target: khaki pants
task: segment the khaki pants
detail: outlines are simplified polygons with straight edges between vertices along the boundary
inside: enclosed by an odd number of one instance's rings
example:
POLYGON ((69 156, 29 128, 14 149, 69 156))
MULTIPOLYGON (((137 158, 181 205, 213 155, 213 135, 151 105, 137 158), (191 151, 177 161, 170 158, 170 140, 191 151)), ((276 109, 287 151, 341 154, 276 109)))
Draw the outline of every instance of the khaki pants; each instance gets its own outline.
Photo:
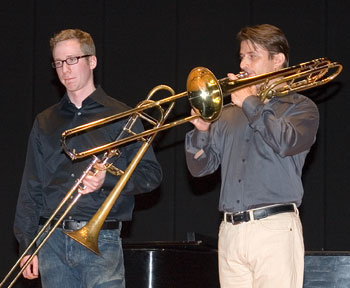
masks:
POLYGON ((297 210, 297 212, 291 212, 278 214, 259 220, 255 220, 235 225, 223 221, 220 226, 219 237, 219 272, 220 284, 222 288, 252 288, 302 288, 303 284, 304 264, 304 247, 301 222, 297 210))

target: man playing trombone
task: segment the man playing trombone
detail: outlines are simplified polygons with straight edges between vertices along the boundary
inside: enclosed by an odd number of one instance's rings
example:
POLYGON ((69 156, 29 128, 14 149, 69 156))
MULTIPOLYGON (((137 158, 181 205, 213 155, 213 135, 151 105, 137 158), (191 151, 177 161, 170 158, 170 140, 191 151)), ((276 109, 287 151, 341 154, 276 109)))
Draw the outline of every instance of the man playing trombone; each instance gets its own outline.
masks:
MULTIPOLYGON (((39 226, 45 223, 65 195, 88 165, 90 158, 79 161, 72 161, 62 151, 60 144, 60 136, 65 130, 128 110, 126 105, 108 96, 101 87, 95 87, 93 73, 97 63, 94 43, 89 33, 76 29, 66 29, 55 35, 50 41, 53 59, 52 66, 56 71, 59 79, 66 89, 66 93, 59 103, 45 110, 36 117, 29 139, 27 156, 17 206, 14 227, 15 235, 19 243, 20 252, 24 251, 37 232, 39 226)), ((94 215, 118 180, 119 176, 108 173, 102 163, 97 162, 83 179, 78 191, 82 196, 48 240, 24 271, 23 276, 29 279, 37 278, 40 272, 42 286, 52 288, 71 287, 125 287, 123 255, 120 236, 121 221, 131 221, 134 204, 134 194, 152 191, 159 185, 162 177, 162 172, 151 147, 145 154, 111 210, 100 232, 98 244, 101 255, 97 255, 67 236, 62 232, 80 229, 94 215)), ((114 140, 122 131, 126 121, 120 120, 99 129, 95 129, 78 137, 70 139, 78 149, 97 146, 114 140)), ((110 160, 121 170, 125 170, 141 146, 138 141, 119 148, 120 154, 110 160)), ((135 133, 143 130, 142 123, 138 120, 135 125, 135 133)), ((22 259, 22 266, 29 256, 22 259)))
MULTIPOLYGON (((259 87, 254 85, 234 91, 231 95, 232 106, 224 109, 219 120, 211 124, 199 118, 192 121, 195 128, 186 135, 186 157, 188 167, 193 176, 198 177, 211 174, 221 166, 221 190, 219 204, 219 209, 224 215, 220 226, 218 247, 219 251, 219 273, 221 287, 249 288, 256 287, 301 288, 303 283, 304 251, 302 229, 297 207, 302 203, 303 191, 301 178, 302 170, 306 156, 315 141, 319 122, 319 114, 316 105, 309 99, 296 93, 263 101, 257 97, 259 87)), ((288 66, 289 56, 289 45, 283 32, 275 26, 265 24, 244 28, 237 34, 240 45, 240 67, 249 77, 275 71, 288 66)), ((237 76, 229 74, 229 78, 236 80, 237 76)))

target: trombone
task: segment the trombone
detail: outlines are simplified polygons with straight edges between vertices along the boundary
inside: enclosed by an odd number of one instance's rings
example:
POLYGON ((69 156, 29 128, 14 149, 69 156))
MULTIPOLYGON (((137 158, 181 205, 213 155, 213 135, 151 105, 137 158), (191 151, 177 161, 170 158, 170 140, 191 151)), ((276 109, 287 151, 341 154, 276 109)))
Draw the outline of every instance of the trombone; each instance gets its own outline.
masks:
POLYGON ((332 62, 326 58, 320 58, 276 71, 263 74, 247 78, 240 78, 236 80, 230 80, 228 77, 218 80, 210 70, 204 67, 198 67, 193 69, 189 74, 187 80, 187 91, 149 103, 142 105, 124 112, 101 119, 64 131, 61 138, 62 147, 66 154, 73 160, 82 158, 122 145, 182 124, 199 117, 207 121, 212 122, 216 120, 220 117, 223 107, 223 98, 229 95, 234 91, 241 89, 248 86, 261 84, 258 95, 262 101, 275 97, 280 97, 326 84, 332 80, 340 74, 342 70, 342 65, 337 62, 332 62), (90 129, 96 127, 124 118, 135 113, 139 114, 148 109, 174 101, 187 96, 191 106, 197 114, 191 116, 158 126, 134 135, 121 139, 93 148, 84 151, 78 152, 74 149, 70 149, 67 144, 67 140, 74 135, 85 132, 90 129), (331 69, 335 69, 332 74, 328 74, 331 69))
MULTIPOLYGON (((39 238, 49 227, 51 222, 71 196, 79 187, 87 174, 99 160, 95 155, 101 152, 105 152, 102 160, 107 170, 121 177, 106 199, 87 225, 78 230, 71 232, 64 232, 69 236, 95 253, 99 255, 98 244, 98 238, 99 232, 109 212, 115 203, 124 187, 154 139, 158 132, 180 125, 199 117, 211 123, 220 117, 223 107, 223 98, 236 90, 252 85, 260 85, 259 96, 262 101, 275 97, 280 97, 326 84, 339 75, 342 70, 342 65, 336 62, 332 62, 326 58, 319 58, 314 60, 276 71, 247 78, 232 80, 225 78, 218 80, 209 69, 202 67, 194 68, 189 74, 187 80, 187 91, 176 95, 170 86, 162 85, 157 86, 150 91, 147 98, 132 109, 67 130, 62 133, 61 140, 62 148, 72 160, 78 159, 93 155, 93 160, 65 197, 26 250, 2 281, 0 287, 4 285, 7 280, 39 238), (67 145, 67 140, 77 134, 86 133, 91 129, 101 126, 126 117, 130 117, 120 135, 112 142, 84 151, 78 152, 67 145), (119 169, 107 163, 110 158, 118 155, 118 147, 133 141, 142 141, 143 143, 139 150, 125 171, 119 169), (177 99, 188 97, 191 106, 196 114, 169 123, 165 123, 177 99), (152 124, 153 128, 137 133, 131 130, 138 117, 152 124), (155 101, 150 98, 159 90, 166 90, 170 92, 171 96, 155 101), (159 120, 144 111, 153 108, 157 109, 160 113, 159 120), (336 69, 331 75, 327 73, 332 69, 336 69), (165 103, 170 103, 167 108, 162 108, 165 103)), ((14 283, 29 264, 81 195, 78 193, 46 236, 31 256, 25 263, 20 271, 8 287, 12 287, 14 283)))

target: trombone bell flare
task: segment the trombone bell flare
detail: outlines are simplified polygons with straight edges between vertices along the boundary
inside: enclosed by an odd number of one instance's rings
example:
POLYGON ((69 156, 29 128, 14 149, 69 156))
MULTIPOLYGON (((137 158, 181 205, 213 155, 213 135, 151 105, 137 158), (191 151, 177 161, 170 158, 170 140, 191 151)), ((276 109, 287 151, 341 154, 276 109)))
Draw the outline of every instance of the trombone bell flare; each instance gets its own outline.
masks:
POLYGON ((219 82, 214 75, 210 70, 204 67, 197 67, 192 70, 189 74, 187 81, 187 91, 190 104, 196 113, 200 115, 202 119, 209 121, 213 121, 219 118, 221 114, 222 110, 223 104, 222 90, 219 82))

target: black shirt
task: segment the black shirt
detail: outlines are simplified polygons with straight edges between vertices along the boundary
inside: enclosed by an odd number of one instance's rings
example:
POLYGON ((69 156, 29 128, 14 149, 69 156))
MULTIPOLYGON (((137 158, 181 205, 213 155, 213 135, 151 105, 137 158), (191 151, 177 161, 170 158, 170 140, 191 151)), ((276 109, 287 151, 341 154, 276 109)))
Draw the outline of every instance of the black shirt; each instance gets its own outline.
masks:
MULTIPOLYGON (((65 93, 61 101, 39 114, 35 119, 29 139, 25 166, 16 211, 14 227, 15 235, 20 245, 20 251, 24 251, 37 232, 40 216, 49 217, 92 160, 90 157, 72 161, 62 150, 60 141, 62 132, 68 129, 99 119, 125 111, 129 109, 126 105, 105 94, 101 88, 97 88, 91 95, 84 100, 80 109, 73 104, 65 93)), ((156 188, 160 183, 162 176, 161 168, 156 159, 152 148, 150 147, 139 163, 109 214, 107 218, 122 221, 131 220, 134 203, 134 194, 149 192, 156 188)), ((119 176, 107 173, 104 184, 99 190, 82 196, 66 217, 71 219, 82 220, 88 220, 94 215, 118 180, 119 176)), ((78 151, 82 151, 102 145, 112 141, 121 133, 127 119, 124 119, 69 139, 68 143, 69 147, 74 148, 78 151)), ((124 171, 143 143, 134 142, 119 148, 121 155, 113 161, 115 166, 124 171)), ((133 128, 136 133, 144 130, 141 122, 137 121, 133 128)))

